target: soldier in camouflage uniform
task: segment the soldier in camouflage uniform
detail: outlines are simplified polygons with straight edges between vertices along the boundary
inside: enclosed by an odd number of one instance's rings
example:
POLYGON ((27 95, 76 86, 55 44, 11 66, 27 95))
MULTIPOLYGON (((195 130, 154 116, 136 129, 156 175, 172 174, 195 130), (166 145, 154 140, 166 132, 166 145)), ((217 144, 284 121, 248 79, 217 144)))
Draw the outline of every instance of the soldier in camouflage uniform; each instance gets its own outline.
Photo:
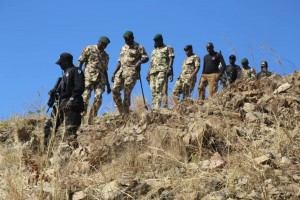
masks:
POLYGON ((242 66, 241 77, 243 79, 252 79, 252 80, 256 79, 256 74, 255 70, 248 65, 249 63, 248 59, 247 58, 243 58, 241 61, 242 66))
POLYGON ((77 67, 82 68, 83 64, 86 63, 84 71, 85 79, 85 90, 83 95, 84 105, 84 114, 87 115, 87 109, 92 90, 94 90, 94 102, 89 113, 88 120, 89 124, 93 123, 94 116, 97 116, 98 111, 102 104, 102 95, 105 90, 105 84, 107 87, 107 93, 108 95, 111 91, 110 85, 108 79, 108 73, 107 75, 108 68, 109 56, 106 52, 105 49, 110 42, 110 41, 106 36, 102 36, 99 40, 97 45, 88 46, 84 48, 81 55, 78 60, 79 62, 77 67))
POLYGON ((112 77, 112 82, 114 83, 112 91, 113 91, 113 99, 116 105, 119 114, 128 114, 129 112, 131 93, 135 85, 136 81, 139 77, 141 64, 148 62, 149 59, 145 50, 143 46, 136 42, 134 40, 133 32, 127 30, 123 35, 126 44, 121 48, 120 56, 118 62, 116 69, 112 77), (124 90, 124 98, 122 102, 121 95, 120 91, 124 90))
POLYGON ((158 34, 154 36, 155 48, 152 52, 151 57, 151 62, 149 70, 146 78, 150 86, 152 93, 152 102, 153 108, 157 109, 161 107, 162 98, 164 98, 164 107, 167 107, 167 99, 168 73, 170 76, 170 80, 172 83, 173 79, 173 70, 174 52, 173 48, 170 46, 165 45, 163 42, 163 38, 161 34, 158 34))
POLYGON ((262 61, 261 64, 261 73, 260 71, 257 75, 257 79, 261 79, 262 78, 271 76, 273 73, 268 71, 268 65, 267 61, 262 61))
POLYGON ((200 60, 199 56, 195 55, 193 51, 192 45, 187 45, 183 48, 187 56, 182 65, 182 70, 180 76, 177 80, 174 87, 173 92, 173 99, 176 105, 180 97, 180 94, 183 94, 183 100, 189 98, 191 93, 194 88, 197 78, 197 74, 200 68, 200 60))

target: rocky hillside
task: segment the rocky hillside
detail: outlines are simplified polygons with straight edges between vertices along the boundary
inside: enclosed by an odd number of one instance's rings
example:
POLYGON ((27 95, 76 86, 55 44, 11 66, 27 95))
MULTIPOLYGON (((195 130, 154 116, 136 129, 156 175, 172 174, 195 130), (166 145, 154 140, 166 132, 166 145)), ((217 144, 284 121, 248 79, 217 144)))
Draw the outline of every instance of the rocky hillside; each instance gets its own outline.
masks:
POLYGON ((135 106, 129 116, 116 116, 112 113, 99 117, 94 125, 82 125, 79 135, 79 147, 74 150, 65 143, 61 142, 61 131, 59 131, 47 150, 41 143, 44 117, 15 118, 8 121, 2 121, 0 125, 0 199, 71 199, 75 200, 86 199, 192 199, 214 200, 237 199, 300 199, 300 71, 291 75, 283 77, 277 75, 258 81, 239 81, 219 93, 214 99, 199 103, 193 101, 185 102, 169 110, 145 111, 138 98, 135 106))

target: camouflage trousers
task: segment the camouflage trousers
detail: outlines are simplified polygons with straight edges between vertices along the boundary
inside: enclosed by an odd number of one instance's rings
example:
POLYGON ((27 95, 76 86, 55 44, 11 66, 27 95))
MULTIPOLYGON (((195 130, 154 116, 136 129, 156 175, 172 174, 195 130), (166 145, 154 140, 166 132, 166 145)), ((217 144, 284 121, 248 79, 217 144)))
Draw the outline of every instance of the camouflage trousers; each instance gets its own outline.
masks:
POLYGON ((116 74, 114 78, 114 84, 112 90, 113 99, 119 111, 119 112, 127 114, 129 113, 129 108, 131 104, 131 93, 136 83, 137 77, 137 73, 133 72, 135 71, 128 72, 121 70, 119 70, 116 74), (123 102, 121 96, 121 91, 124 90, 124 97, 123 102))
POLYGON ((85 90, 83 94, 84 108, 85 115, 87 112, 87 110, 89 102, 91 95, 92 90, 94 90, 94 101, 92 106, 91 107, 88 118, 88 121, 92 121, 95 116, 97 116, 98 111, 100 108, 102 104, 102 95, 105 90, 105 85, 106 85, 105 81, 101 81, 98 79, 97 79, 94 81, 93 81, 86 79, 85 82, 85 90))
MULTIPOLYGON (((166 72, 157 72, 155 73, 150 75, 150 87, 152 94, 152 104, 153 108, 157 109, 160 108, 163 96, 164 95, 166 95, 164 90, 167 90, 168 85, 167 80, 167 76, 166 72)), ((167 100, 165 100, 164 105, 167 106, 167 100)))
POLYGON ((187 78, 182 78, 180 77, 176 82, 172 93, 173 99, 175 103, 179 100, 180 96, 180 94, 183 94, 183 100, 184 100, 190 97, 192 91, 193 91, 196 81, 196 77, 191 81, 187 78))
POLYGON ((207 86, 209 85, 209 89, 208 96, 210 99, 216 92, 217 94, 218 88, 218 83, 217 79, 219 74, 218 73, 215 73, 211 74, 202 74, 198 87, 198 91, 199 97, 198 95, 199 100, 204 100, 205 98, 205 91, 207 86))

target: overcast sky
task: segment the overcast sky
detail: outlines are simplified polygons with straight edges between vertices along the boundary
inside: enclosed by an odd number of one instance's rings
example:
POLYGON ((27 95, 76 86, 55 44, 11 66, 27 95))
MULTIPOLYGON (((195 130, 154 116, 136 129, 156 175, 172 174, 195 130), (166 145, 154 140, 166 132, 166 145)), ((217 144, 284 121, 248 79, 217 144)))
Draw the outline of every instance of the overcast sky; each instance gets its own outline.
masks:
MULTIPOLYGON (((45 106, 48 98, 47 92, 53 87, 57 78, 62 74, 60 68, 55 63, 61 52, 68 52, 74 55, 74 64, 77 65, 77 60, 85 46, 96 44, 100 36, 105 35, 112 41, 106 50, 110 56, 109 69, 108 73, 110 78, 115 69, 121 48, 124 43, 122 36, 125 31, 130 30, 134 32, 135 40, 144 46, 150 57, 153 47, 153 36, 158 33, 163 34, 165 44, 172 46, 175 50, 174 75, 176 80, 180 72, 182 63, 186 56, 182 48, 187 44, 193 44, 194 52, 201 57, 201 68, 198 74, 198 82, 203 68, 203 57, 206 53, 205 44, 210 41, 214 43, 216 52, 221 50, 227 64, 229 55, 233 53, 237 54, 237 65, 244 56, 250 60, 249 65, 260 71, 260 62, 266 59, 269 63, 269 70, 284 75, 292 73, 299 69, 300 25, 300 0, 243 0, 217 0, 213 1, 195 0, 150 0, 109 1, 89 0, 84 1, 58 0, 45 1, 35 0, 0 0, 0 18, 1 30, 0 45, 1 65, 0 82, 2 94, 0 102, 1 108, 0 119, 5 119, 14 114, 25 115, 30 111, 34 111, 34 107, 45 106)), ((112 111, 114 107, 112 96, 104 93, 102 106, 99 113, 112 111)), ((149 66, 149 62, 142 66, 142 78, 145 94, 148 100, 151 101, 151 93, 145 77, 149 66)), ((142 95, 138 81, 132 95, 142 95)), ((174 86, 175 81, 169 85, 169 95, 174 86)), ((196 88, 193 93, 193 97, 197 97, 196 88)))

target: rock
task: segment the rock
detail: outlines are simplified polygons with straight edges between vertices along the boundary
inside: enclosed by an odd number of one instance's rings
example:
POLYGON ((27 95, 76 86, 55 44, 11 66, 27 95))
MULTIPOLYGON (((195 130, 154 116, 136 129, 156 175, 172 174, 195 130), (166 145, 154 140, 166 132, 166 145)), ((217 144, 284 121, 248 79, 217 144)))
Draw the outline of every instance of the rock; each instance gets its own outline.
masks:
POLYGON ((263 156, 258 157, 254 159, 254 162, 257 164, 263 164, 261 165, 267 164, 270 160, 270 159, 267 155, 263 155, 263 156))
POLYGON ((219 153, 216 152, 210 159, 210 169, 212 169, 222 167, 225 165, 225 162, 219 153))
POLYGON ((254 122, 258 120, 258 118, 252 113, 246 113, 246 114, 245 118, 247 122, 254 122))
POLYGON ((255 109, 255 105, 254 105, 250 103, 244 103, 243 110, 248 113, 251 112, 253 112, 255 109))
POLYGON ((119 182, 117 181, 113 181, 111 182, 106 184, 102 190, 102 192, 101 192, 104 199, 115 199, 117 197, 121 194, 122 194, 119 182))
POLYGON ((298 183, 300 183, 300 174, 296 174, 292 176, 293 180, 298 183))
POLYGON ((138 135, 136 141, 139 142, 144 140, 146 138, 142 135, 138 135))
POLYGON ((79 192, 75 192, 72 197, 72 200, 81 200, 85 198, 86 197, 86 193, 85 195, 84 191, 77 191, 79 192))
POLYGON ((283 166, 287 166, 291 164, 292 163, 291 159, 287 158, 289 157, 283 156, 280 161, 280 165, 283 166))
POLYGON ((207 195, 200 199, 203 200, 226 200, 226 197, 225 192, 221 191, 216 191, 218 192, 213 192, 207 195))
POLYGON ((287 90, 291 87, 291 84, 287 83, 285 83, 281 85, 272 93, 274 94, 278 94, 283 92, 287 90))

